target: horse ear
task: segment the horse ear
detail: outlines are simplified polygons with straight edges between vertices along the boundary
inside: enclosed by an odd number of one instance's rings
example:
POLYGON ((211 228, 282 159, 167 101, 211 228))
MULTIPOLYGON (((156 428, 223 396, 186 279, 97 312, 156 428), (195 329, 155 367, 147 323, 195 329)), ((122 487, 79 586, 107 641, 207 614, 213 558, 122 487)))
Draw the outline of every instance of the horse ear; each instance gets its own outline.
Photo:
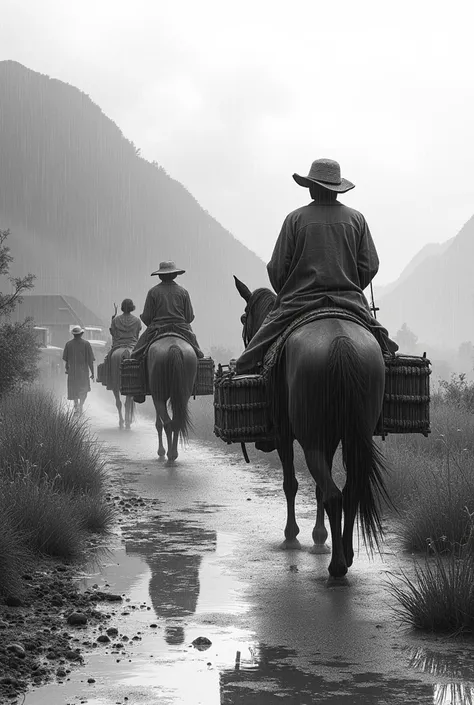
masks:
POLYGON ((236 287, 240 294, 244 299, 247 303, 248 302, 251 296, 251 292, 247 286, 242 282, 234 275, 233 274, 234 278, 236 287))

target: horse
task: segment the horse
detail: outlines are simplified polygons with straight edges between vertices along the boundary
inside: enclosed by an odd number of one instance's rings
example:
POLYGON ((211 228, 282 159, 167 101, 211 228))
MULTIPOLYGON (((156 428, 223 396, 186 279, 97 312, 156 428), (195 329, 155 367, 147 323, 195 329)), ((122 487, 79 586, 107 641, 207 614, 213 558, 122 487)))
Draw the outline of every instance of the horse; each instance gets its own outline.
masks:
MULTIPOLYGON (((328 534, 324 522, 324 512, 328 515, 332 542, 332 554, 328 569, 330 581, 341 582, 354 561, 353 530, 357 515, 365 544, 372 553, 375 546, 380 551, 380 540, 383 536, 380 501, 390 502, 385 485, 386 468, 383 457, 373 439, 373 434, 382 409, 385 384, 385 364, 379 343, 363 325, 342 317, 319 319, 296 328, 286 340, 280 360, 274 374, 273 402, 274 418, 278 428, 276 447, 283 469, 283 487, 287 504, 287 518, 282 549, 300 549, 295 511, 295 499, 298 487, 294 466, 293 444, 296 439, 303 449, 306 464, 316 484, 316 519, 312 534, 313 542, 312 553, 329 553, 330 549, 325 545, 328 534), (341 441, 346 480, 342 493, 332 478, 333 457, 341 441)), ((268 289, 257 289, 252 293, 246 285, 235 277, 236 287, 247 304, 242 319, 244 345, 248 344, 275 303, 276 295, 268 289)))
POLYGON ((130 358, 131 348, 120 347, 114 350, 110 353, 109 372, 110 377, 107 384, 107 388, 113 391, 119 416, 119 429, 125 428, 129 430, 134 419, 135 415, 135 406, 133 396, 127 395, 125 403, 125 421, 122 414, 122 404, 120 390, 120 367, 123 358, 130 358))
POLYGON ((178 439, 187 440, 191 425, 188 404, 193 391, 197 370, 197 356, 192 346, 185 340, 178 336, 171 335, 160 338, 151 344, 147 352, 147 369, 149 389, 152 397, 156 413, 156 427, 158 435, 159 446, 157 452, 159 459, 163 459, 166 453, 169 462, 173 463, 178 457, 178 439), (167 439, 167 452, 163 445, 163 428, 167 439), (168 401, 172 414, 171 418, 168 412, 168 401))

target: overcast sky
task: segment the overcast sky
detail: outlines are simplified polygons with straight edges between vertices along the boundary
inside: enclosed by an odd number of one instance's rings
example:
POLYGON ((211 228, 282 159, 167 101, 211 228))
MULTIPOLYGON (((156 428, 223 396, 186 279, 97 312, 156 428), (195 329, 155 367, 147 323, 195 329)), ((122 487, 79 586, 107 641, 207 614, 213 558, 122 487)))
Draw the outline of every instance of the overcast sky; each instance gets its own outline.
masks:
POLYGON ((309 192, 293 183, 293 172, 306 174, 313 159, 326 156, 340 161, 343 174, 357 187, 339 200, 365 213, 382 261, 376 284, 391 282, 425 243, 447 241, 474 213, 474 96, 473 19, 472 1, 362 0, 319 1, 221 0, 0 0, 0 59, 14 59, 32 69, 72 84, 88 94, 140 149, 145 158, 159 162, 171 176, 184 184, 205 209, 267 262, 286 213, 309 201, 309 192))

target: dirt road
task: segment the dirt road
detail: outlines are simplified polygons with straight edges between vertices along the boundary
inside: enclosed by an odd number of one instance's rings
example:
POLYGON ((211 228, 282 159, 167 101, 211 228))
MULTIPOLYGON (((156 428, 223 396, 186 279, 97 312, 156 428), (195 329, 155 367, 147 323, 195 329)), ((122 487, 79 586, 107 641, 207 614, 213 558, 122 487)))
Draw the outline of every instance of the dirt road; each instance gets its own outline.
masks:
POLYGON ((296 501, 302 551, 281 552, 285 512, 280 473, 267 465, 264 455, 260 463, 246 466, 238 450, 229 454, 226 448, 192 441, 172 467, 156 460, 156 436, 151 419, 141 418, 130 432, 116 429, 115 408, 93 399, 86 412, 110 459, 112 490, 121 511, 121 520, 107 552, 100 555, 81 580, 84 589, 94 585, 125 595, 121 606, 109 605, 111 640, 97 643, 98 633, 78 629, 78 639, 91 645, 84 667, 74 670, 64 685, 53 684, 28 693, 24 705, 67 704, 111 705, 117 703, 209 705, 220 703, 250 705, 331 703, 340 704, 427 703, 459 705, 474 702, 472 643, 415 635, 402 627, 392 611, 394 601, 386 587, 387 573, 411 568, 411 557, 403 555, 393 535, 385 542, 383 555, 370 561, 362 545, 350 572, 348 586, 331 588, 326 586, 328 557, 309 554, 315 507, 311 484, 304 478, 296 501), (200 637, 211 642, 192 645, 200 637))

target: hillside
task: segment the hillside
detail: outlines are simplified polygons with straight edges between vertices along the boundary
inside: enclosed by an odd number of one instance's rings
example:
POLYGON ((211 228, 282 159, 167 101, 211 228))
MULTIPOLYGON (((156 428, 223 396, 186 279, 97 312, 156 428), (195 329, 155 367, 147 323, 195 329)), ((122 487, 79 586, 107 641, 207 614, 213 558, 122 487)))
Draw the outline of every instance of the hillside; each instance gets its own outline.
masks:
POLYGON ((75 87, 32 71, 15 62, 0 62, 0 159, 0 228, 11 228, 9 244, 15 258, 13 273, 31 271, 37 275, 35 293, 73 295, 108 322, 113 311, 113 303, 131 296, 141 312, 147 290, 159 281, 149 276, 162 260, 173 259, 188 272, 178 280, 190 291, 196 315, 194 327, 203 348, 208 351, 212 344, 241 349, 240 324, 242 301, 235 289, 232 274, 236 274, 252 288, 269 284, 264 263, 212 218, 180 183, 174 180, 159 166, 140 157, 136 148, 90 98, 75 87))
POLYGON ((457 348, 463 341, 474 341, 474 279, 473 274, 474 248, 474 215, 462 228, 456 237, 443 244, 450 246, 441 249, 435 254, 426 258, 403 279, 399 280, 393 289, 377 300, 380 310, 380 319, 394 335, 404 321, 415 332, 420 341, 439 347, 457 348))

